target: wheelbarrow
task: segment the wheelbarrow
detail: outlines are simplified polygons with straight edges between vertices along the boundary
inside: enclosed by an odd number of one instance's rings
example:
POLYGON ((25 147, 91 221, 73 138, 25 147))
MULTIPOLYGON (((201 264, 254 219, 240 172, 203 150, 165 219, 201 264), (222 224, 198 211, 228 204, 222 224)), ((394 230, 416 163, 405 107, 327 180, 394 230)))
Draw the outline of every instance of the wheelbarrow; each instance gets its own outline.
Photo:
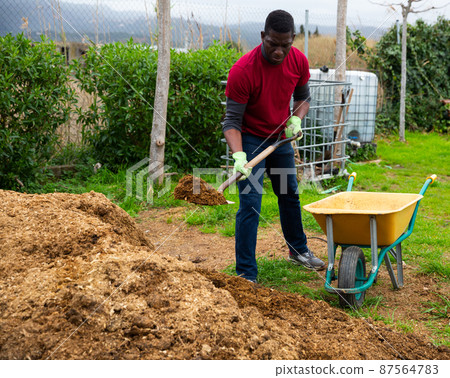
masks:
POLYGON ((339 302, 342 307, 348 307, 359 308, 363 303, 366 291, 376 280, 381 265, 384 259, 394 290, 403 287, 403 266, 401 242, 411 235, 414 225, 420 201, 423 197, 429 185, 436 179, 436 174, 427 178, 419 194, 399 193, 379 193, 351 191, 357 173, 352 173, 349 178, 348 186, 346 191, 304 206, 303 208, 312 214, 327 237, 328 259, 325 288, 329 292, 339 294, 339 302), (366 275, 366 262, 362 248, 370 248, 372 269, 366 275), (336 250, 339 245, 342 249, 337 276, 335 270, 336 250), (396 276, 388 254, 395 258, 397 270, 396 276), (332 286, 332 282, 337 280, 337 287, 332 286))

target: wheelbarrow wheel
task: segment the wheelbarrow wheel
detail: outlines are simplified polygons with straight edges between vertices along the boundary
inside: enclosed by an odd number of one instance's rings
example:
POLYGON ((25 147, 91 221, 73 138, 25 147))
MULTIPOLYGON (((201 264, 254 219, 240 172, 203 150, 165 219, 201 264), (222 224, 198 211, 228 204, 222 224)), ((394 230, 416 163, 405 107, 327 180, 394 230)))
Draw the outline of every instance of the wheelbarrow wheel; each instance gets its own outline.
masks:
MULTIPOLYGON (((366 268, 365 257, 360 247, 352 246, 344 250, 340 259, 338 275, 338 288, 356 288, 361 286, 365 283, 364 279, 366 275, 366 268)), ((365 292, 352 294, 339 294, 339 300, 340 306, 345 307, 359 308, 362 304, 365 296, 365 292)))

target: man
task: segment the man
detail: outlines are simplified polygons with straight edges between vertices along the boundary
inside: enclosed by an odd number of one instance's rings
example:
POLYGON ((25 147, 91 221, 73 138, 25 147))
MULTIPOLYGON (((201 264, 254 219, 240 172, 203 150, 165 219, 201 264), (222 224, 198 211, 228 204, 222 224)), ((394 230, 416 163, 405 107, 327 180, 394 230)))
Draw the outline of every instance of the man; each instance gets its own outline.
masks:
POLYGON ((294 21, 290 14, 282 10, 275 10, 268 15, 261 36, 262 44, 239 59, 230 70, 226 90, 227 104, 223 130, 227 142, 233 153, 235 171, 243 173, 243 181, 238 182, 240 205, 236 217, 235 239, 236 243, 236 274, 256 283, 257 275, 257 266, 255 254, 259 217, 261 209, 263 174, 265 170, 271 180, 273 189, 278 198, 281 225, 285 239, 289 248, 289 260, 296 265, 301 265, 314 270, 322 270, 326 263, 314 256, 307 246, 307 240, 303 230, 293 149, 289 143, 280 147, 252 169, 246 168, 245 164, 273 143, 279 132, 284 129, 286 137, 292 137, 301 131, 301 121, 307 114, 309 107, 309 67, 307 59, 304 54, 292 46, 294 39, 294 21), (294 94, 294 112, 290 114, 290 101, 294 94))

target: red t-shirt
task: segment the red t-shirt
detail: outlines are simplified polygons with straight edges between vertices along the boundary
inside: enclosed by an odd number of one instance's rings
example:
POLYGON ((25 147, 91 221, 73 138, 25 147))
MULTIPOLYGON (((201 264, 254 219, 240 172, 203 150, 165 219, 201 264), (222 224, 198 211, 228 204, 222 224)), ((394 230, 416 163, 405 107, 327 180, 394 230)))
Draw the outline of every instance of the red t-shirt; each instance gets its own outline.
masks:
POLYGON ((304 86, 310 78, 309 65, 306 57, 298 48, 292 47, 283 62, 278 65, 272 65, 264 58, 261 49, 260 45, 243 56, 234 64, 229 73, 225 94, 229 98, 241 104, 247 104, 243 119, 242 132, 249 133, 266 138, 281 131, 290 115, 290 101, 296 86, 304 86))

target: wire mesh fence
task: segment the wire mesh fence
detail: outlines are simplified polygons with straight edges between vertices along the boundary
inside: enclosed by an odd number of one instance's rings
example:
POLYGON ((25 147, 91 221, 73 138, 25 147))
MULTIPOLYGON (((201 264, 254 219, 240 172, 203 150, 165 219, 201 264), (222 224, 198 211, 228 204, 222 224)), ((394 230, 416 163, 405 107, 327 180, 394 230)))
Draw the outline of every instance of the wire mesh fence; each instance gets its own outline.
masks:
POLYGON ((310 79, 309 83, 311 90, 311 99, 309 112, 302 123, 303 138, 296 143, 296 164, 299 176, 306 181, 318 181, 343 174, 345 169, 345 162, 350 157, 345 154, 345 146, 349 141, 344 131, 349 124, 346 118, 346 110, 349 104, 351 83, 327 80, 310 79), (336 101, 336 92, 342 95, 342 102, 336 101))
MULTIPOLYGON (((136 42, 156 45, 158 36, 156 0, 1 0, 0 5, 0 35, 23 33, 33 40, 39 40, 43 35, 57 42, 68 60, 82 55, 90 43, 102 44, 132 39, 136 42)), ((364 83, 347 78, 356 89, 351 108, 345 123, 343 137, 336 142, 335 107, 343 106, 335 101, 332 97, 325 99, 329 104, 320 103, 324 90, 331 96, 333 84, 322 84, 326 80, 333 80, 312 74, 312 79, 322 80, 316 91, 306 124, 304 143, 308 141, 309 145, 299 146, 299 168, 306 172, 309 168, 311 175, 323 178, 337 169, 341 170, 346 159, 344 146, 336 155, 335 147, 347 142, 348 138, 363 142, 371 142, 373 138, 376 107, 365 91, 369 90, 376 104, 376 81, 366 77, 364 83), (367 101, 371 101, 368 111, 367 101)), ((172 0, 171 13, 172 47, 183 50, 207 48, 213 41, 228 42, 240 47, 244 52, 261 43, 260 34, 264 27, 264 20, 273 7, 251 6, 244 2, 235 0, 172 0)), ((300 5, 293 8, 283 7, 293 15, 297 34, 303 33, 294 45, 305 52, 305 37, 309 35, 310 67, 319 67, 325 63, 334 66, 336 15, 331 9, 329 13, 312 8, 306 13, 304 8, 300 5), (315 50, 320 58, 315 61, 315 50), (319 40, 318 35, 325 37, 319 40)), ((396 21, 393 17, 367 20, 347 18, 350 29, 357 29, 368 38, 377 39, 396 21)), ((75 116, 61 131, 62 137, 68 143, 79 142, 80 136, 75 116)), ((90 99, 79 93, 84 102, 81 106, 89 106, 90 99)), ((352 69, 352 60, 348 59, 347 67, 352 69)))
MULTIPOLYGON (((42 34, 55 41, 84 43, 90 41, 94 43, 107 43, 126 40, 132 37, 137 42, 155 44, 157 39, 157 17, 156 0, 1 0, 0 5, 0 35, 23 33, 38 41, 42 34)), ((172 2, 171 12, 172 36, 172 47, 190 49, 205 48, 215 40, 232 42, 241 46, 245 49, 250 49, 260 43, 260 32, 263 28, 265 17, 274 7, 250 6, 244 2, 235 0, 178 0, 172 2)), ((308 30, 310 34, 335 35, 336 23, 335 5, 333 1, 333 8, 327 13, 320 10, 315 11, 312 3, 308 19, 308 30)), ((348 17, 349 28, 360 30, 367 38, 378 39, 395 21, 395 17, 386 17, 368 20, 348 17)), ((305 7, 299 6, 284 8, 293 15, 298 33, 301 27, 305 28, 305 7)))

